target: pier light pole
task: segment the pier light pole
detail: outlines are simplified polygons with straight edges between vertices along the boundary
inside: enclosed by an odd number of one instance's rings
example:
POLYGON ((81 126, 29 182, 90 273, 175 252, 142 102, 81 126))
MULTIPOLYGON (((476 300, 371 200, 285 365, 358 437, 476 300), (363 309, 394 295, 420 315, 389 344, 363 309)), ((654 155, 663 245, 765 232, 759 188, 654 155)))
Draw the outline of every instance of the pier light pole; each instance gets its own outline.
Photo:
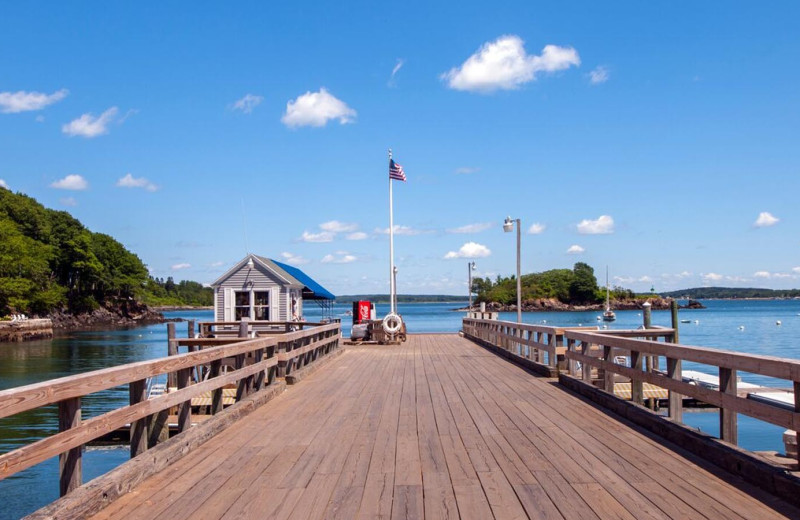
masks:
POLYGON ((520 253, 521 245, 521 219, 512 219, 509 215, 505 220, 503 226, 504 232, 511 232, 514 227, 515 222, 516 224, 517 235, 516 252, 516 274, 517 296, 517 322, 522 323, 521 314, 521 257, 520 253))
POLYGON ((469 303, 468 312, 470 312, 472 308, 472 271, 476 269, 476 265, 474 261, 468 262, 468 289, 469 303))

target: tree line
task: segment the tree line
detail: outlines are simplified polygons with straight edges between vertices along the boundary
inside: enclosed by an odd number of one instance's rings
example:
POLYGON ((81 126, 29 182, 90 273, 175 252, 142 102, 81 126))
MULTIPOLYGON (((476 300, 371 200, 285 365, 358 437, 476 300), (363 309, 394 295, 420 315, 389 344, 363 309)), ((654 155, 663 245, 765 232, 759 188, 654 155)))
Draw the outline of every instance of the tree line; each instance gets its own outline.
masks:
MULTIPOLYGON (((605 287, 599 287, 592 267, 584 262, 575 263, 572 269, 554 269, 538 273, 521 275, 521 301, 540 299, 556 299, 565 304, 580 305, 599 303, 605 299, 605 287)), ((516 276, 504 277, 499 275, 494 279, 477 277, 472 280, 472 292, 477 294, 476 302, 496 302, 507 305, 516 303, 516 276)), ((615 300, 636 298, 636 295, 631 290, 616 286, 610 290, 610 297, 615 300)))
MULTIPOLYGON (((30 197, 0 187, 0 315, 11 313, 46 314, 54 310, 66 310, 72 312, 86 312, 114 302, 128 299, 145 300, 161 294, 161 289, 168 295, 165 285, 151 278, 147 268, 140 258, 109 235, 91 232, 67 212, 48 209, 30 197)), ((171 283, 182 288, 176 294, 194 295, 203 291, 196 282, 171 283)))

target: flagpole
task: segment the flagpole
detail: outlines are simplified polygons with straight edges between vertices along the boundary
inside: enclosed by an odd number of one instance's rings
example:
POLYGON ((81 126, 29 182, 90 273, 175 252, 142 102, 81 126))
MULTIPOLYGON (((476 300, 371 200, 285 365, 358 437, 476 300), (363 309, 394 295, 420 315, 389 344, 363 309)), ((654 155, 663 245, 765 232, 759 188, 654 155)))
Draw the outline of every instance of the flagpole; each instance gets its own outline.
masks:
MULTIPOLYGON (((389 213, 390 219, 389 224, 390 252, 389 281, 390 279, 390 313, 395 314, 395 294, 396 290, 394 278, 394 259, 393 236, 393 204, 392 183, 392 179, 390 175, 389 180, 389 213)), ((392 155, 392 149, 388 150, 389 165, 391 165, 392 155)))

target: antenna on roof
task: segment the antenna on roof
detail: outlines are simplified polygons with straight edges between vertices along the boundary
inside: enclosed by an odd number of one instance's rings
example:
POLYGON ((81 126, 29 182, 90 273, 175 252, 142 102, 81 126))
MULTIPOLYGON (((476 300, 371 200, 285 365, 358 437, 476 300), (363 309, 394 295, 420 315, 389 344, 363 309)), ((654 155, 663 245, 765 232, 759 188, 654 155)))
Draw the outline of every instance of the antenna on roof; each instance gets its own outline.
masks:
POLYGON ((243 232, 245 244, 246 254, 249 255, 250 253, 248 241, 247 237, 245 207, 244 203, 244 199, 242 196, 241 201, 242 216, 243 224, 243 232))

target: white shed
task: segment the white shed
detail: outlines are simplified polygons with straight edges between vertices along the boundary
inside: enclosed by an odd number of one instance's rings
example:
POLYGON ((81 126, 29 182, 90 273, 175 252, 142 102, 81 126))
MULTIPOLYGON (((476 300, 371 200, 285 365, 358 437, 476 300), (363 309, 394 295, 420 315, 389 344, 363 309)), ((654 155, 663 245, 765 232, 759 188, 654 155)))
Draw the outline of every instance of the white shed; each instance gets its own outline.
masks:
POLYGON ((210 285, 214 290, 215 321, 239 321, 243 319, 273 321, 291 321, 303 319, 303 301, 312 301, 322 307, 324 316, 327 309, 328 315, 335 296, 298 268, 267 258, 251 254, 239 262, 210 285))

